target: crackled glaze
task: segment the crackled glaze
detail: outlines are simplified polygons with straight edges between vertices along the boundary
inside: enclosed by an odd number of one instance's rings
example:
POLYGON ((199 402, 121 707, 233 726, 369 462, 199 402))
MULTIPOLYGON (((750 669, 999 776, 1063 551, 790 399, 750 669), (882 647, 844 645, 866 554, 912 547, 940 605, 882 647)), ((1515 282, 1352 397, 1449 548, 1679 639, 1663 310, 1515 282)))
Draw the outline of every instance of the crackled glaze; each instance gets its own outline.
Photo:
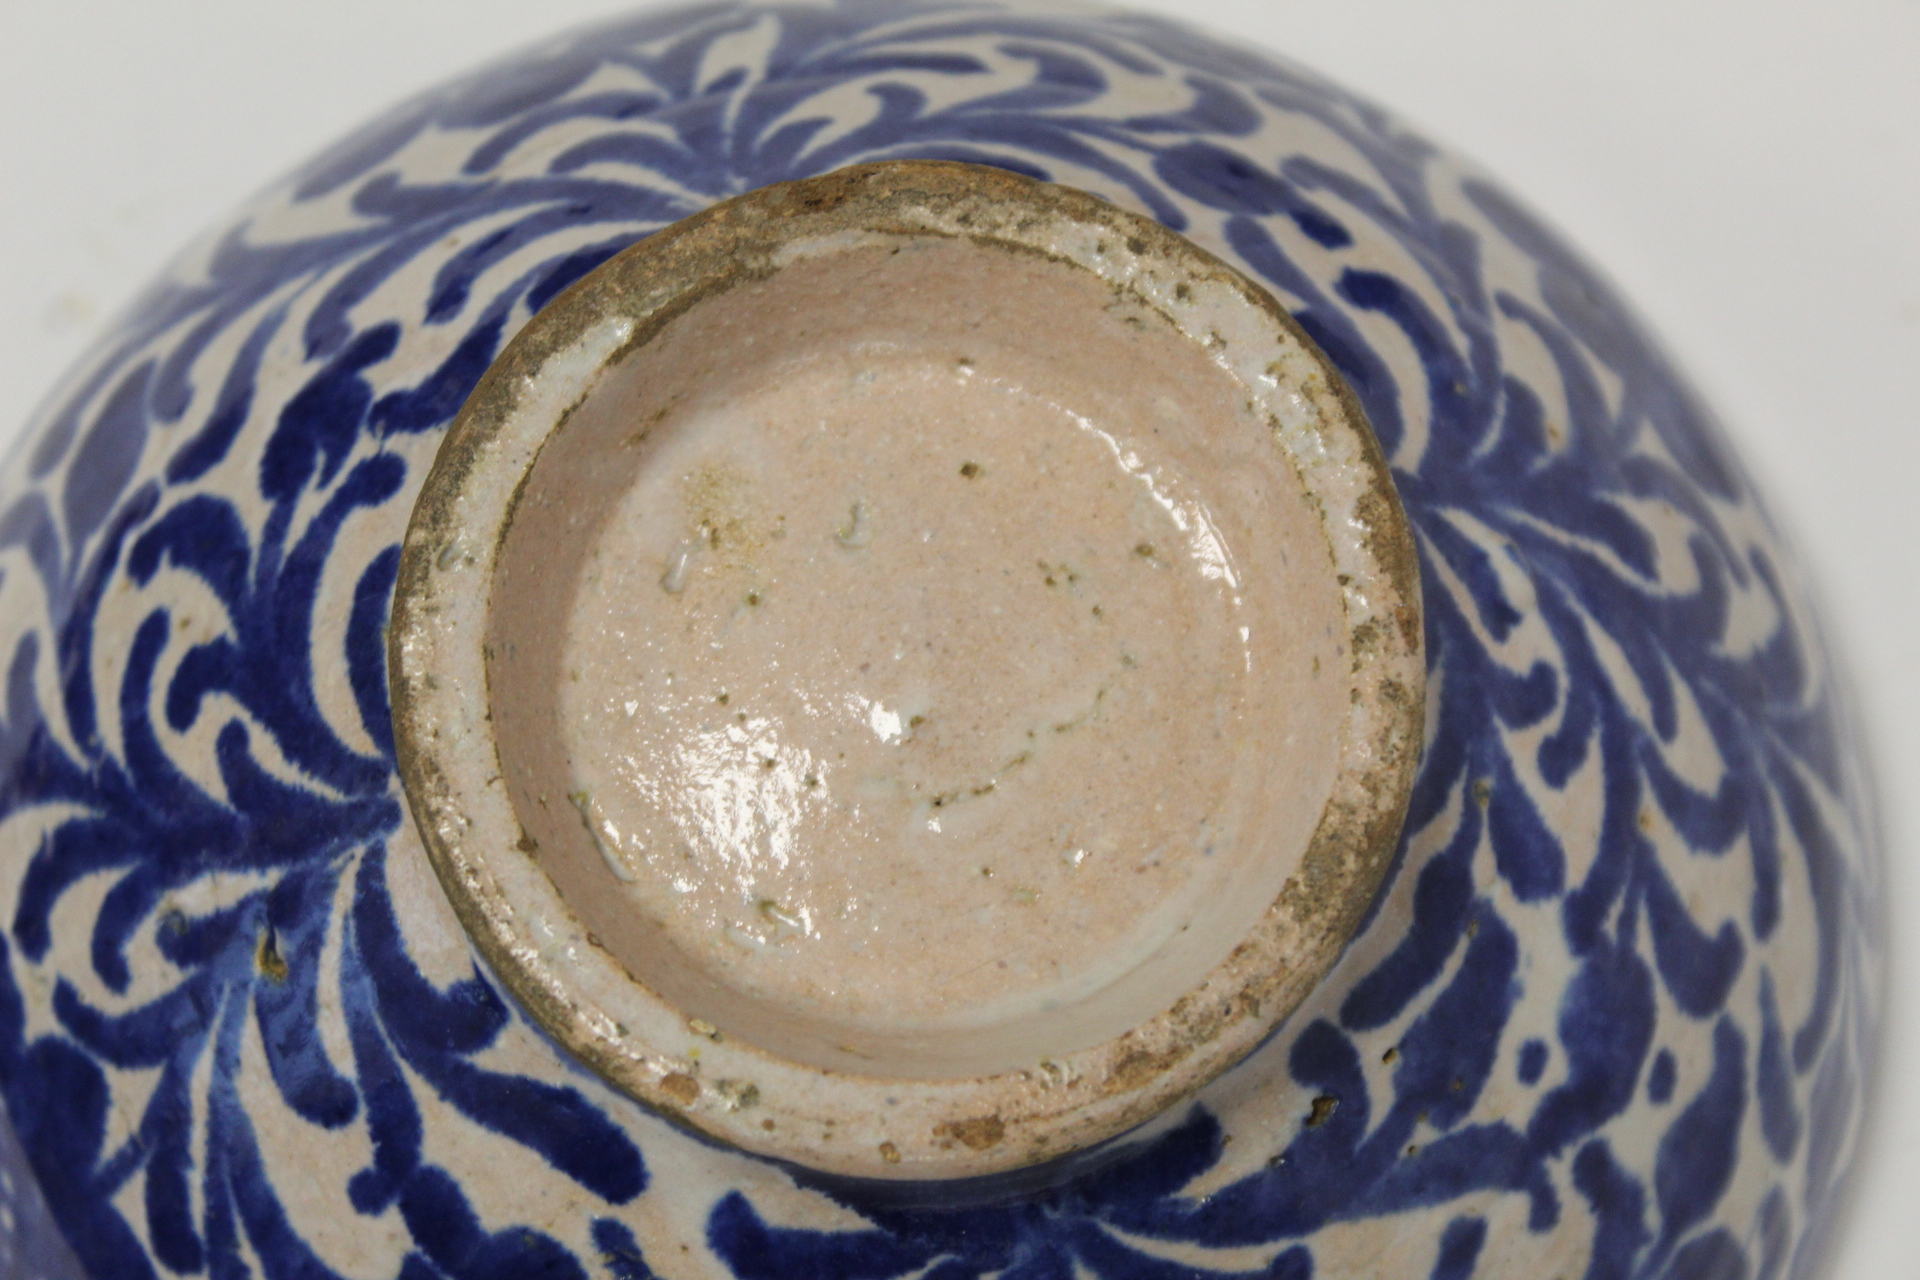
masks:
POLYGON ((19 1146, 0 1148, 22 1247, 47 1257, 50 1219, 90 1275, 963 1277, 1808 1275, 1855 1144, 1875 993, 1871 832, 1854 748, 1789 559, 1706 413, 1600 279, 1508 197, 1382 112, 1299 70, 1159 20, 1057 5, 849 3, 721 4, 636 16, 569 36, 407 104, 265 193, 167 275, 72 374, 9 466, 0 510, 0 646, 8 676, 0 750, 0 1091, 19 1146), (1270 289, 1342 371, 1384 447, 1420 547, 1429 667, 1428 739, 1400 851, 1381 896, 1340 963, 1269 1043, 1110 1162, 1004 1199, 910 1203, 701 1143, 579 1068, 503 996, 447 907, 400 800, 386 700, 382 634, 405 522, 442 432, 507 339, 569 284, 639 238, 746 189, 902 155, 982 161, 1088 189, 1176 228, 1270 289))

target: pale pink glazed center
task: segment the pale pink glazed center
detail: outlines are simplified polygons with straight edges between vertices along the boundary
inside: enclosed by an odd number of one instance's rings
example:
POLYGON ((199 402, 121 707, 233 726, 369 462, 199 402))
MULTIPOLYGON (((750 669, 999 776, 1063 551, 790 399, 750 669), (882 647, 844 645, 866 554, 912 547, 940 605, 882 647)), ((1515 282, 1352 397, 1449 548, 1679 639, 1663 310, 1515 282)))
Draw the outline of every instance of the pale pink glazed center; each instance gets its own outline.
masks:
POLYGON ((605 377, 546 447, 516 508, 495 587, 490 684, 502 765, 531 847, 604 947, 698 1020, 822 1066, 929 1077, 999 1069, 1095 1044, 1160 1011, 1220 962, 1298 868, 1335 776, 1345 694, 1342 603, 1317 511, 1231 379, 1153 312, 1120 301, 1104 281, 1041 258, 931 238, 816 257, 701 303, 605 377))

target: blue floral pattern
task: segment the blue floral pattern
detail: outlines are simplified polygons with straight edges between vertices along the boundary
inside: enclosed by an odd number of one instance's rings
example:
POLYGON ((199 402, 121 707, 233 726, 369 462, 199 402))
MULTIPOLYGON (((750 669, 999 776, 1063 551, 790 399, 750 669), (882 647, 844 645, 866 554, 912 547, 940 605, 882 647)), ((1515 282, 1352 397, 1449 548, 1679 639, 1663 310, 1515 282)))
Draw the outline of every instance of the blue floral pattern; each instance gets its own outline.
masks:
POLYGON ((102 1277, 835 1277, 1039 1280, 1384 1274, 1776 1277, 1808 1273, 1855 1141, 1873 1001, 1870 827, 1848 730, 1787 560, 1708 416, 1604 285, 1517 205, 1379 111, 1308 74, 1147 17, 957 0, 721 1, 587 29, 416 100, 317 159, 180 262, 73 376, 13 460, 0 500, 0 1089, 23 1157, 84 1272, 102 1277), (1341 966, 1271 1043, 1113 1164, 1000 1204, 916 1209, 697 1144, 573 1066, 497 993, 422 872, 393 771, 382 638, 406 514, 441 431, 507 338, 562 288, 648 232, 736 192, 888 156, 967 160, 1074 184, 1147 212, 1263 280, 1346 374, 1389 455, 1422 551, 1432 688, 1429 738, 1396 870, 1341 966))

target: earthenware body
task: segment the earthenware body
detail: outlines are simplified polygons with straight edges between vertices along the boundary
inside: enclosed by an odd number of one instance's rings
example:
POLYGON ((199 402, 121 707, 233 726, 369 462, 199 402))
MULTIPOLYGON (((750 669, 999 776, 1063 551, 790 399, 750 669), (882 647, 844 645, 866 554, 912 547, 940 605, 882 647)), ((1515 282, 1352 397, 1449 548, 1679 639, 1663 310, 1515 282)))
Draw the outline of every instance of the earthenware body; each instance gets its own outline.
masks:
POLYGON ((1304 73, 1157 20, 1042 5, 720 5, 645 15, 573 36, 421 98, 310 164, 189 253, 69 380, 10 464, 0 525, 0 651, 8 660, 0 882, 6 924, 0 1043, 15 1244, 77 1274, 963 1276, 1792 1275, 1812 1266, 1855 1140, 1873 1000, 1870 834, 1853 747, 1791 565, 1713 423, 1601 281, 1499 190, 1371 107, 1304 73), (440 437, 495 356, 534 312, 634 240, 743 190, 905 156, 980 162, 1085 189, 1162 221, 1269 289, 1345 376, 1390 463, 1421 552, 1429 670, 1426 750, 1388 882, 1342 960, 1270 1042, 1119 1150, 995 1196, 925 1184, 911 1198, 789 1169, 698 1140, 638 1105, 561 1052, 479 964, 410 827, 392 756, 383 637, 403 532, 440 437))

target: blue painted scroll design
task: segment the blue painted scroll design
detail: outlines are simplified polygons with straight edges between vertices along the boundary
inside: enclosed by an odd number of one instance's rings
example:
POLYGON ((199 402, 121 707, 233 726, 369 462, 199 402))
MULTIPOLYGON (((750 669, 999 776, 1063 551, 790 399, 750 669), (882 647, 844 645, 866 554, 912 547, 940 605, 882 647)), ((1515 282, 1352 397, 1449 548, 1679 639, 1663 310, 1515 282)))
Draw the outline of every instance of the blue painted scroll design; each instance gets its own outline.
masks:
MULTIPOLYGON (((380 636, 406 507, 434 438, 511 332, 563 287, 644 233, 734 192, 889 155, 974 160, 1100 190, 1226 251, 1275 290, 1348 377, 1389 453, 1422 549, 1437 710, 1393 886, 1411 921, 1337 1006, 1288 1028, 1260 1062, 1332 1106, 1253 1171, 1195 1198, 1184 1191, 1222 1164, 1234 1116, 1202 1106, 1123 1165, 1007 1207, 909 1212, 837 1191, 872 1227, 844 1232, 774 1225, 742 1190, 716 1187, 705 1243, 736 1275, 1177 1276, 1254 1274, 1170 1257, 1262 1247, 1261 1275, 1309 1276, 1322 1226, 1511 1193, 1536 1231, 1559 1230, 1575 1201, 1592 1224, 1590 1276, 1781 1272, 1802 1229, 1822 1215, 1854 1126, 1863 1036, 1859 837, 1832 695, 1766 528, 1709 420, 1595 277, 1489 185, 1455 173, 1389 118, 1314 79, 1145 17, 1071 18, 980 3, 703 6, 595 28, 416 101, 317 160, 146 298, 38 426, 0 523, 4 574, 34 580, 40 615, 13 637, 0 749, 0 817, 39 833, 18 874, 0 990, 0 1086, 24 1147, 81 1258, 96 1274, 335 1274, 291 1224, 243 1100, 252 1035, 283 1106, 319 1130, 364 1129, 372 1156, 345 1189, 356 1213, 401 1219, 400 1276, 651 1274, 621 1210, 646 1192, 645 1126, 591 1086, 481 1066, 501 1036, 527 1032, 481 971, 440 986, 413 963, 386 879, 398 824, 380 636), (422 1108, 446 1109, 540 1158, 605 1209, 565 1242, 531 1226, 482 1224, 460 1177, 424 1155, 422 1108), (1525 1115, 1480 1116, 1539 950, 1513 915, 1551 907, 1569 977, 1517 1068, 1537 1094, 1525 1115), (1803 894, 1817 916, 1816 989, 1798 1021, 1785 1020, 1768 964, 1786 900, 1803 894), (1597 769, 1604 801, 1597 849, 1564 849, 1540 804, 1597 769), (1685 895, 1697 859, 1745 864, 1741 918, 1698 921, 1685 895), (1748 1225, 1716 1216, 1756 1132, 1780 1178, 1748 1225), (1667 1118, 1650 1168, 1625 1163, 1608 1128, 1651 1107, 1667 1118), (152 603, 105 666, 95 626, 127 590, 152 603), (1721 766, 1706 784, 1672 762, 1682 732, 1703 732, 1721 766), (1668 1024, 1692 1023, 1702 1068, 1677 1093, 1668 1024), (59 971, 56 933, 84 927, 86 972, 59 971), (181 575, 221 618, 214 631, 189 630, 181 575), (109 1135, 135 1076, 156 1079, 124 1134, 109 1135), (319 676, 344 670, 350 713, 322 698, 319 676), (1362 1059, 1392 1029, 1387 1089, 1362 1059), (342 1009, 344 1046, 319 1033, 324 1002, 342 1009), (78 926, 61 906, 107 886, 78 926), (51 1025, 27 1007, 48 982, 51 1025)), ((1488 1228, 1464 1208, 1433 1241, 1433 1275, 1471 1275, 1488 1228)))

